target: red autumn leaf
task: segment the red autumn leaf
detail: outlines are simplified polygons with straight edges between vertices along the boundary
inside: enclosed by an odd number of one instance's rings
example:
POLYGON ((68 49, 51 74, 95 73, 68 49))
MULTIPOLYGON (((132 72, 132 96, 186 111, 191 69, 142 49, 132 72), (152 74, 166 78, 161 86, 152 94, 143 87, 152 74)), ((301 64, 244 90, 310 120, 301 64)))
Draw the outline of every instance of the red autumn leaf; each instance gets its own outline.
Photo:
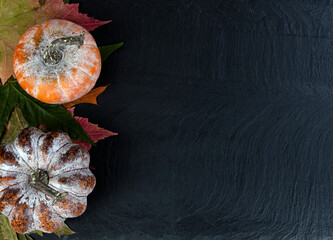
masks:
POLYGON ((66 109, 70 112, 73 117, 74 117, 74 111, 75 107, 70 108, 66 109))
POLYGON ((40 11, 42 16, 46 16, 50 19, 62 19, 70 21, 80 25, 89 31, 91 31, 100 26, 108 23, 112 21, 100 21, 91 17, 87 17, 89 16, 87 14, 79 13, 79 4, 64 4, 63 0, 47 0, 40 11))
POLYGON ((118 133, 115 133, 105 129, 99 127, 97 126, 99 125, 90 123, 87 118, 79 117, 75 116, 74 118, 80 123, 82 127, 88 135, 95 143, 100 140, 110 136, 118 135, 118 133))
MULTIPOLYGON (((90 123, 88 120, 88 118, 78 117, 79 116, 74 116, 74 109, 76 108, 72 107, 74 108, 69 108, 68 111, 70 111, 72 115, 81 125, 87 134, 93 141, 95 143, 98 141, 107 137, 118 135, 119 134, 114 132, 98 127, 98 125, 96 124, 90 123)), ((73 143, 75 143, 79 144, 83 146, 87 149, 90 150, 91 146, 92 145, 88 143, 83 141, 77 141, 73 143)))

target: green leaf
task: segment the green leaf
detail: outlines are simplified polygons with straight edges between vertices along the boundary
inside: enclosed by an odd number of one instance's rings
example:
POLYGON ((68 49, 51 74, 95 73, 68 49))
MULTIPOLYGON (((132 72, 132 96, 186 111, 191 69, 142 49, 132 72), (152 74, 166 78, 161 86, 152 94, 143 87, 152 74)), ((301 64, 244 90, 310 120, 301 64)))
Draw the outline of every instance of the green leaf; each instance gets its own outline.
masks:
POLYGON ((18 239, 19 240, 34 240, 32 237, 27 234, 21 234, 17 233, 18 239))
POLYGON ((125 43, 121 42, 116 44, 105 46, 103 46, 99 47, 99 49, 101 56, 102 61, 105 61, 109 56, 111 54, 119 48, 125 43))
POLYGON ((17 236, 18 240, 27 240, 26 235, 25 234, 21 234, 17 233, 17 236))
POLYGON ((32 97, 25 92, 14 78, 8 79, 7 86, 8 84, 11 93, 11 97, 18 98, 18 102, 19 106, 22 111, 24 117, 30 126, 37 126, 41 124, 45 126, 51 130, 61 130, 67 132, 73 140, 82 140, 90 143, 95 145, 93 142, 81 126, 72 116, 70 112, 60 105, 56 104, 48 104, 40 101, 32 97))
POLYGON ((33 238, 27 234, 21 234, 17 233, 18 239, 19 240, 33 240, 33 238))
POLYGON ((64 223, 60 229, 57 231, 53 233, 55 234, 59 237, 63 235, 71 235, 75 233, 74 231, 73 231, 64 223))
POLYGON ((8 85, 6 85, 0 87, 0 135, 1 135, 8 121, 10 114, 14 107, 18 104, 18 100, 17 97, 13 96, 13 95, 8 85))
POLYGON ((65 4, 68 3, 69 5, 69 0, 63 0, 65 4))
POLYGON ((24 234, 17 234, 17 236, 18 240, 26 240, 27 239, 24 234))
POLYGON ((24 118, 21 110, 19 107, 15 107, 10 116, 7 127, 7 131, 5 132, 1 138, 0 143, 0 145, 6 144, 15 140, 15 139, 21 130, 29 126, 27 122, 24 118))
POLYGON ((16 233, 11 226, 11 225, 8 219, 5 215, 1 214, 0 215, 0 239, 5 240, 16 240, 18 239, 16 233))

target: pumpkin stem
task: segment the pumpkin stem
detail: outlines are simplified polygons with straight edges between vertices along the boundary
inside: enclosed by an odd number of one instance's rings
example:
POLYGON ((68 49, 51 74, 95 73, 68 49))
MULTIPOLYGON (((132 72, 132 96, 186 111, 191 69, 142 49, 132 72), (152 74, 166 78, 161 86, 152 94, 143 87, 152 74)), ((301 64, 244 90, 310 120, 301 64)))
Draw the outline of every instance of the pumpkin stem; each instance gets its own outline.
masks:
POLYGON ((64 46, 69 45, 75 45, 79 48, 84 44, 85 32, 84 30, 80 35, 76 36, 66 37, 59 38, 52 41, 45 51, 41 53, 41 56, 42 60, 46 66, 53 66, 59 64, 59 63, 63 58, 64 52, 63 54, 64 46))
POLYGON ((59 192, 49 186, 48 187, 49 178, 47 172, 40 169, 38 169, 38 170, 32 173, 29 181, 30 185, 41 191, 52 198, 53 198, 53 200, 52 205, 53 205, 57 202, 62 200, 62 199, 69 194, 65 192, 63 193, 61 193, 59 192))

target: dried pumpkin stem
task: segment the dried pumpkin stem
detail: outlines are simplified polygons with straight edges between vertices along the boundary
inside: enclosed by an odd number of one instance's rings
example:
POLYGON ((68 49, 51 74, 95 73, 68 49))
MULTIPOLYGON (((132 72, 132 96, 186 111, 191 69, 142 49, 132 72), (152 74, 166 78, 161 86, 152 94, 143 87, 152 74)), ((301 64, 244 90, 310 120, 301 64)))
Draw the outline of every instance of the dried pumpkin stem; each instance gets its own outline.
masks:
POLYGON ((48 187, 49 178, 47 172, 40 169, 38 169, 38 170, 32 173, 29 181, 30 185, 41 191, 52 198, 53 198, 53 200, 52 205, 53 205, 57 202, 62 200, 68 193, 64 192, 65 193, 61 193, 57 191, 49 186, 48 187))
POLYGON ((43 61, 46 66, 52 66, 56 65, 62 60, 64 53, 63 54, 64 46, 71 45, 75 45, 79 48, 84 44, 85 32, 84 30, 79 36, 64 37, 53 40, 49 46, 47 48, 42 54, 41 56, 43 61))

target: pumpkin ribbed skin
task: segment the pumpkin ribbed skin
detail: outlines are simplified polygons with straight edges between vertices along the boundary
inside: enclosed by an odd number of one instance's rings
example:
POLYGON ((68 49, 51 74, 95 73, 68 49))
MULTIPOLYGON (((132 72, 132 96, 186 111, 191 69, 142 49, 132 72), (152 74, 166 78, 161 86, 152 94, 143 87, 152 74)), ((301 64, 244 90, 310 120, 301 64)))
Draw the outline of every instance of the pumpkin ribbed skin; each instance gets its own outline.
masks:
POLYGON ((89 32, 82 27, 69 21, 54 19, 34 26, 26 31, 20 39, 14 53, 13 64, 14 72, 19 83, 26 92, 32 96, 44 102, 58 104, 69 102, 78 99, 87 93, 93 88, 99 76, 101 69, 101 60, 100 53, 95 41, 89 32), (52 42, 60 38, 78 37, 84 31, 84 39, 82 47, 74 44, 66 45, 62 45, 57 48, 64 55, 60 62, 54 65, 46 65, 42 57, 46 50, 50 47, 52 42))
POLYGON ((14 230, 19 233, 27 233, 36 230, 40 230, 44 232, 55 232, 61 227, 66 218, 76 217, 80 215, 85 211, 87 204, 87 196, 93 189, 95 185, 95 178, 89 169, 89 153, 85 148, 77 144, 73 144, 67 134, 59 131, 53 131, 46 134, 36 128, 30 127, 21 131, 15 141, 0 147, 0 210, 4 215, 8 217, 14 230), (52 197, 51 197, 30 184, 31 176, 38 168, 48 173, 48 186, 58 192, 67 194, 64 198, 54 204, 52 197))

